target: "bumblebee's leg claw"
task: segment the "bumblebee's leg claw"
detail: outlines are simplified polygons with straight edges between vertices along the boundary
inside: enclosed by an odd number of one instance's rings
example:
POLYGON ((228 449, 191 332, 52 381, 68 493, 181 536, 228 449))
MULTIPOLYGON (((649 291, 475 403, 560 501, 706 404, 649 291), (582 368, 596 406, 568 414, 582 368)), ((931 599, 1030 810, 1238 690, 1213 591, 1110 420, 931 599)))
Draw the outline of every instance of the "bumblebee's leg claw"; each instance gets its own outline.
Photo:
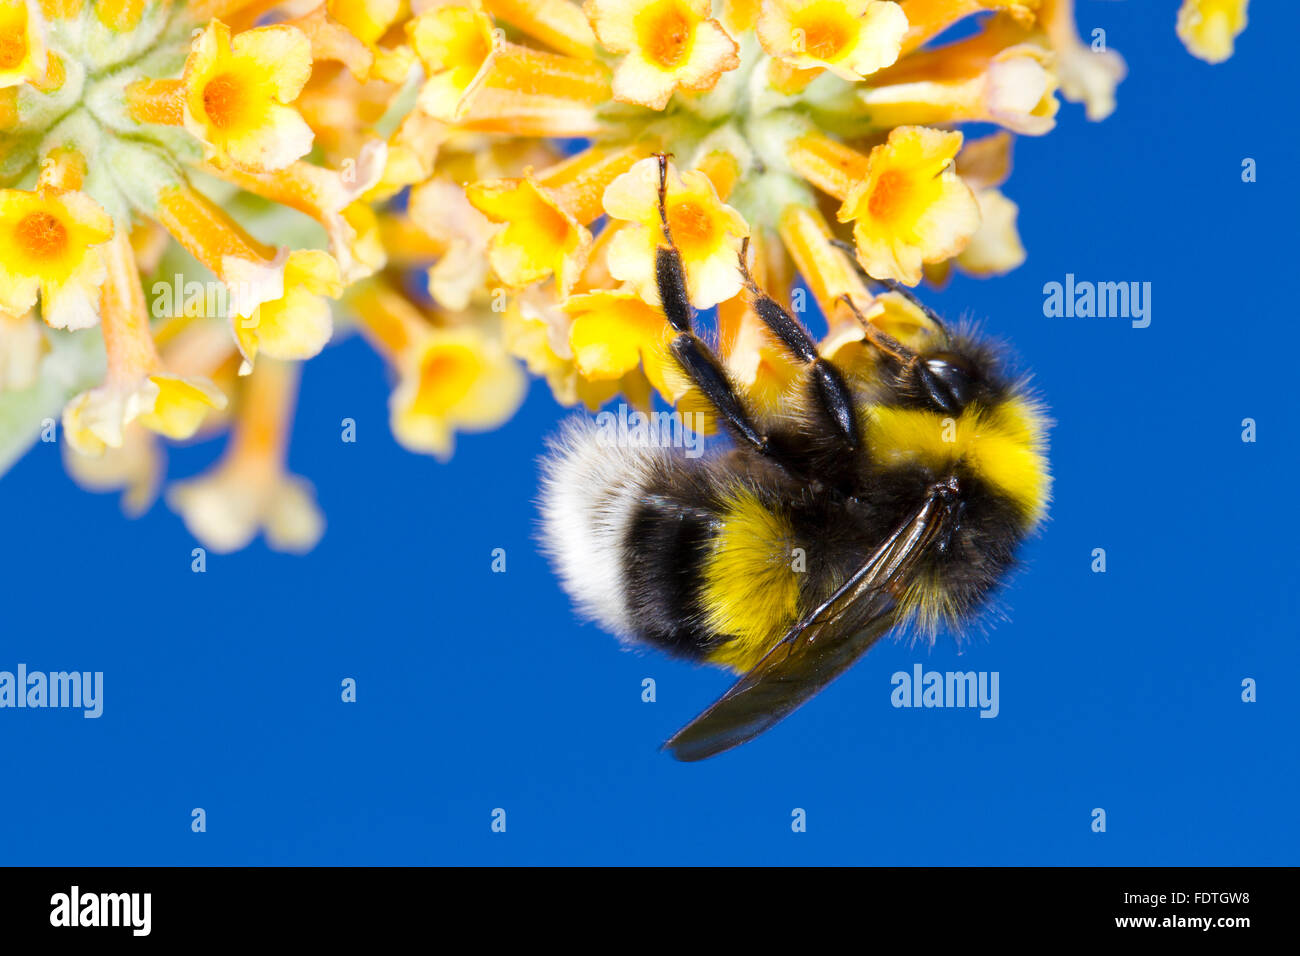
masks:
POLYGON ((665 240, 670 244, 672 243, 666 211, 667 171, 668 161, 672 154, 662 152, 654 154, 658 162, 658 185, 657 189, 658 209, 664 233, 665 240))
POLYGON ((856 318, 863 330, 865 339, 882 354, 901 366, 909 365, 917 360, 916 353, 904 346, 891 336, 871 323, 861 311, 850 295, 846 293, 839 297, 847 306, 856 318))
POLYGON ((837 238, 831 238, 830 244, 845 253, 855 271, 865 283, 883 287, 902 296, 918 309, 946 336, 947 330, 945 323, 932 308, 927 305, 908 287, 892 279, 878 279, 870 275, 862 266, 857 257, 856 250, 852 244, 837 238))

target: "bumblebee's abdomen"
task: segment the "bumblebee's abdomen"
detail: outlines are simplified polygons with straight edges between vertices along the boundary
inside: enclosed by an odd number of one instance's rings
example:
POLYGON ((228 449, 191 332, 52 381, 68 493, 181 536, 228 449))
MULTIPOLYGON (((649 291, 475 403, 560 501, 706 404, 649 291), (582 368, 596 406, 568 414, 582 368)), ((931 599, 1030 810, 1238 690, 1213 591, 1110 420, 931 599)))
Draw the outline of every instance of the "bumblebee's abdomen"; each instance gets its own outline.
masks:
POLYGON ((717 535, 718 514, 703 502, 676 494, 659 480, 643 489, 641 500, 635 505, 621 549, 622 561, 619 569, 630 636, 679 656, 695 659, 705 659, 716 637, 708 627, 702 590, 701 570, 717 535))
POLYGON ((755 665, 795 622, 799 613, 800 575, 806 561, 803 550, 796 544, 794 530, 788 518, 777 505, 762 502, 754 493, 741 487, 728 495, 703 564, 700 602, 706 626, 715 635, 726 638, 708 652, 709 661, 743 672, 755 665))
POLYGON ((542 503, 545 543, 566 588, 582 611, 618 635, 653 645, 675 655, 742 670, 752 667, 794 623, 799 609, 802 560, 791 523, 778 504, 763 499, 732 474, 660 449, 604 442, 592 427, 576 423, 566 430, 544 472, 542 503))
POLYGON ((781 513, 745 488, 714 488, 688 479, 685 474, 658 474, 650 482, 633 511, 623 544, 622 582, 627 603, 626 613, 635 637, 676 654, 743 671, 755 665, 797 619, 800 588, 792 557, 794 533, 781 513))

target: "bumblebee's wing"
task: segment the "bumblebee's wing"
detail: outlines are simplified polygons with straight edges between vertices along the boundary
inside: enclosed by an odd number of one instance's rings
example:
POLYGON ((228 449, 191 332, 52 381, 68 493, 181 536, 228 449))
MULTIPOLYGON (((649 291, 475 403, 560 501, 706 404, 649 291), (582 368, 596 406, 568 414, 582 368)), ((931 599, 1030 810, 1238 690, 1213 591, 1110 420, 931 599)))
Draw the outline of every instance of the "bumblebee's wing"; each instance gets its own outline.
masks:
POLYGON ((895 622, 897 585, 903 583, 928 545, 942 534, 950 518, 941 491, 934 492, 825 603, 796 624, 768 654, 706 710, 663 745, 682 761, 702 760, 742 744, 777 724, 855 662, 895 622))

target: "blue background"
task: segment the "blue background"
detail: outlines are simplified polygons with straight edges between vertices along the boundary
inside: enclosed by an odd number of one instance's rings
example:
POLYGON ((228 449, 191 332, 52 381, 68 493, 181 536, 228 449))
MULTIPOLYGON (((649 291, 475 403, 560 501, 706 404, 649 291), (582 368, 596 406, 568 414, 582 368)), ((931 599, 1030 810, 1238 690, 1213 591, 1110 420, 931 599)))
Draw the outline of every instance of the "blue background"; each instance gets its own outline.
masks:
MULTIPOLYGON (((539 383, 518 416, 494 434, 461 437, 450 465, 401 451, 387 432, 384 368, 359 340, 345 341, 306 366, 290 468, 314 480, 330 528, 308 558, 271 554, 261 543, 190 573, 191 537, 163 505, 136 522, 121 517, 115 496, 82 493, 63 473, 56 445, 38 445, 0 483, 4 600, 0 668, 104 670, 105 715, 90 721, 75 711, 0 710, 0 864, 495 863, 1296 864, 1298 853, 1296 570, 1295 232, 1294 4, 1256 3, 1234 59, 1213 68, 1187 55, 1172 30, 1177 2, 1079 2, 1081 34, 1101 25, 1131 67, 1114 116, 1096 125, 1065 103, 1055 132, 1020 141, 1007 193, 1019 203, 1028 264, 998 281, 959 279, 925 297, 949 316, 970 313, 1013 344, 1054 411, 1055 507, 1004 599, 1012 618, 963 648, 885 642, 798 714, 755 743, 703 765, 676 764, 656 746, 728 686, 727 674, 626 651, 592 625, 578 624, 533 541, 536 457, 562 411, 539 383), (1001 715, 990 721, 969 710, 892 709, 890 675, 918 661, 928 669, 1000 671, 1001 715), (1153 323, 1043 317, 1042 286, 1070 272, 1082 279, 1151 281, 1153 323), (360 423, 356 445, 338 440, 344 416, 360 423), (342 678, 358 679, 359 702, 340 703, 342 678), (1258 443, 1240 441, 1242 418, 1258 420, 1258 443), (208 832, 190 832, 191 808, 207 810, 208 832), (1258 160, 1258 183, 1241 182, 1242 158, 1258 160), (495 547, 508 550, 508 573, 490 573, 495 547), (1258 681, 1258 703, 1240 701, 1244 677, 1258 681), (1092 808, 1108 811, 1107 833, 1091 832, 1092 808), (657 680, 658 702, 641 702, 642 678, 657 680), (807 833, 791 832, 791 809, 807 810, 807 833), (1089 571, 1095 547, 1107 549, 1107 573, 1089 571), (490 832, 495 807, 508 811, 507 833, 490 832)), ((221 449, 211 442, 171 453, 172 478, 201 472, 221 449)))

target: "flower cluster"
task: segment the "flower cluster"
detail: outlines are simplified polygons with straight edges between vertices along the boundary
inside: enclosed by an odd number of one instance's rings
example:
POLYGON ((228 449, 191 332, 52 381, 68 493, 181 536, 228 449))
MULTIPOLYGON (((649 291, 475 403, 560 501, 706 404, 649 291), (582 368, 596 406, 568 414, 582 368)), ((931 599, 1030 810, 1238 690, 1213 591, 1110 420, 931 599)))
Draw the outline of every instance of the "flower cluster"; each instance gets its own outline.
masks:
MULTIPOLYGON (((1061 94, 1100 120, 1112 111, 1125 64, 1115 52, 1079 39, 1068 0, 451 0, 0 0, 0 468, 61 417, 66 468, 86 488, 122 489, 129 512, 148 508, 161 486, 163 443, 230 430, 228 452, 210 473, 169 487, 165 498, 207 547, 236 550, 262 532, 272 548, 310 549, 324 528, 309 485, 285 470, 298 367, 342 331, 355 328, 392 366, 391 430, 405 447, 446 458, 456 432, 494 427, 521 404, 529 373, 545 378, 559 402, 595 408, 619 394, 639 405, 697 401, 665 353, 665 325, 654 282, 654 252, 662 236, 656 153, 673 156, 664 204, 696 309, 716 309, 721 350, 730 372, 760 405, 776 403, 796 373, 753 315, 736 259, 746 241, 751 273, 788 305, 797 274, 830 323, 823 350, 847 361, 861 341, 846 307, 896 331, 921 320, 895 294, 874 295, 831 237, 847 241, 870 277, 912 285, 959 269, 978 276, 1005 273, 1023 260, 1015 203, 1003 194, 1014 136, 1050 132, 1061 94), (995 133, 967 140, 964 124, 991 124, 995 133)), ((1213 63, 1226 58, 1245 23, 1245 0, 1184 0, 1175 28, 1191 52, 1213 63)))

